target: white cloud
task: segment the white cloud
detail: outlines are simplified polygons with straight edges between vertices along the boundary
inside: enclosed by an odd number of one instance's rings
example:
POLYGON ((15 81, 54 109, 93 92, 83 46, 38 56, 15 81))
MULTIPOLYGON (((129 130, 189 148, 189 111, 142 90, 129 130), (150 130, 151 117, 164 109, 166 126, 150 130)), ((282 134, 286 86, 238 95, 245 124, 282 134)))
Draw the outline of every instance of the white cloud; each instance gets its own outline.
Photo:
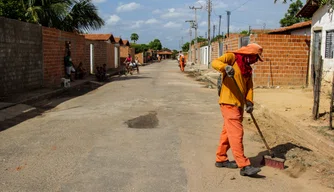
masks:
POLYGON ((208 23, 206 21, 202 21, 199 25, 200 26, 208 26, 208 23))
POLYGON ((100 3, 106 2, 106 0, 92 0, 92 2, 97 4, 100 3))
POLYGON ((109 25, 114 25, 118 23, 121 19, 119 16, 115 15, 113 15, 109 16, 110 17, 106 20, 106 24, 109 25))
POLYGON ((117 12, 123 12, 132 11, 138 9, 140 6, 140 4, 133 2, 126 4, 121 4, 117 7, 116 11, 117 9, 117 12))
POLYGON ((163 12, 159 9, 157 9, 152 12, 154 14, 159 14, 163 12))
POLYGON ((176 10, 175 8, 171 8, 167 10, 169 11, 168 12, 161 15, 162 18, 178 18, 184 16, 185 14, 184 10, 180 11, 176 11, 176 10))
POLYGON ((214 4, 213 5, 214 9, 215 8, 223 9, 228 7, 228 4, 225 3, 221 1, 218 2, 214 4))
POLYGON ((160 22, 158 20, 153 18, 154 19, 149 19, 144 23, 149 24, 155 24, 160 22))
POLYGON ((173 22, 171 22, 171 21, 167 23, 163 26, 166 28, 174 28, 181 27, 181 24, 173 22))
POLYGON ((137 28, 143 27, 141 26, 146 22, 142 20, 137 20, 139 21, 135 21, 131 26, 131 28, 134 28, 132 29, 137 28))

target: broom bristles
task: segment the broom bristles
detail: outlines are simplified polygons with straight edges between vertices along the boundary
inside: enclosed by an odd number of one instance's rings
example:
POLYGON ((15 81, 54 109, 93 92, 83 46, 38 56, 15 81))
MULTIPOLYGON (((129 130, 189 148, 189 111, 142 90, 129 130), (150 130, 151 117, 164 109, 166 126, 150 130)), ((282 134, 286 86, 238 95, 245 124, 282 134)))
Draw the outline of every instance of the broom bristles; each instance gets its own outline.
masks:
POLYGON ((265 155, 263 161, 264 159, 264 165, 267 166, 283 170, 285 167, 284 165, 285 159, 278 158, 272 157, 268 155, 265 155))

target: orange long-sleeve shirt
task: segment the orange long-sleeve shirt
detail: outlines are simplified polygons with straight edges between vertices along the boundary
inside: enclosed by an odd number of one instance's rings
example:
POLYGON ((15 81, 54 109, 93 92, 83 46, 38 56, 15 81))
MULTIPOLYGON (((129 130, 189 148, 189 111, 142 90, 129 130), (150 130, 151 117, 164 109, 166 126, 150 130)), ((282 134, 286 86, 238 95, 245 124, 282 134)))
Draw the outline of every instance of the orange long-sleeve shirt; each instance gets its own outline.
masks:
POLYGON ((241 73, 241 71, 237 63, 236 62, 235 55, 232 53, 227 53, 220 57, 221 58, 215 59, 212 63, 212 67, 216 70, 222 73, 224 81, 222 86, 219 100, 219 104, 228 104, 237 106, 242 108, 244 107, 244 103, 243 99, 238 92, 237 88, 234 83, 232 79, 227 76, 226 75, 225 68, 228 64, 229 65, 233 66, 235 73, 234 77, 241 91, 246 98, 246 100, 247 100, 253 103, 253 84, 252 77, 248 78, 243 77, 241 73))

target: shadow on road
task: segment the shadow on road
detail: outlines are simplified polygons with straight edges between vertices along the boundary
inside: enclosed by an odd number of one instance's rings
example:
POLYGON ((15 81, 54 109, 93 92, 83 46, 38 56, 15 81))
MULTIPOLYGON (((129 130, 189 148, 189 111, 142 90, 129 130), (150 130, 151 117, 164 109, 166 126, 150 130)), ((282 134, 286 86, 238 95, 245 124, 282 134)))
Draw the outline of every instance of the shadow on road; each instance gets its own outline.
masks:
POLYGON ((113 81, 120 81, 131 80, 146 79, 151 79, 151 77, 135 76, 136 75, 131 76, 130 75, 126 76, 115 76, 111 78, 110 79, 111 83, 113 81))
MULTIPOLYGON (((286 159, 286 154, 291 150, 295 148, 298 148, 304 151, 312 151, 312 150, 305 147, 294 144, 289 142, 289 143, 277 145, 271 149, 275 156, 275 157, 283 159, 286 159)), ((252 165, 256 167, 263 167, 264 165, 263 158, 264 156, 269 154, 270 153, 266 150, 261 152, 257 155, 257 156, 249 158, 251 162, 252 165)))
MULTIPOLYGON (((36 101, 27 103, 18 104, 11 109, 8 108, 7 111, 8 113, 16 113, 15 117, 6 119, 4 121, 0 121, 0 132, 8 129, 27 120, 41 115, 46 111, 54 108, 60 104, 69 100, 76 97, 81 96, 96 89, 102 85, 95 84, 88 82, 87 83, 68 89, 56 96, 46 99, 40 101, 36 101), (20 110, 20 107, 18 107, 17 106, 21 105, 24 104, 28 106, 23 109, 25 110, 20 110)), ((6 111, 1 111, 5 114, 6 111)))

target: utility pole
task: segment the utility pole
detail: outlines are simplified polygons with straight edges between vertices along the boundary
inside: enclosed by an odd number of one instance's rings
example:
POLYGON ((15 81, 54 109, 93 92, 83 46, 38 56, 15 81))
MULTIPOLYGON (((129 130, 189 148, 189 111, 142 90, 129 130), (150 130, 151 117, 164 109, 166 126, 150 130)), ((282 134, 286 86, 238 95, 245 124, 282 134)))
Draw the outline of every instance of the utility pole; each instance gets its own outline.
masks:
POLYGON ((213 34, 212 38, 214 39, 215 37, 215 33, 216 25, 213 25, 213 34))
MULTIPOLYGON (((188 22, 190 23, 190 27, 189 31, 190 35, 189 45, 190 47, 189 49, 191 54, 189 55, 192 62, 193 62, 195 61, 192 61, 192 55, 193 53, 191 49, 192 35, 192 31, 191 29, 195 27, 195 21, 193 20, 187 20, 184 22, 188 22)), ((195 60, 196 62, 196 47, 194 44, 195 50, 195 60)))
POLYGON ((250 36, 251 32, 251 26, 249 24, 249 29, 248 33, 250 36))
POLYGON ((227 11, 227 18, 228 16, 227 21, 227 35, 229 38, 229 34, 230 22, 230 18, 231 12, 229 11, 227 11))
POLYGON ((208 68, 210 68, 211 54, 211 36, 210 38, 211 30, 211 16, 212 6, 212 2, 211 0, 207 0, 207 4, 208 16, 208 68))
POLYGON ((220 34, 221 26, 221 20, 222 16, 220 14, 219 17, 219 24, 218 35, 222 35, 220 34))
POLYGON ((193 28, 195 29, 195 39, 194 43, 195 51, 194 56, 195 54, 195 63, 198 64, 199 64, 198 61, 197 56, 199 55, 198 52, 199 51, 197 43, 197 37, 198 39, 197 34, 198 25, 197 18, 197 11, 198 9, 202 9, 204 7, 200 6, 202 7, 198 7, 192 6, 193 7, 189 7, 189 8, 194 10, 195 12, 195 20, 193 24, 193 28))
POLYGON ((192 31, 190 27, 189 32, 189 38, 190 36, 189 41, 189 45, 188 56, 189 56, 188 60, 192 61, 192 52, 191 48, 192 36, 192 31))

